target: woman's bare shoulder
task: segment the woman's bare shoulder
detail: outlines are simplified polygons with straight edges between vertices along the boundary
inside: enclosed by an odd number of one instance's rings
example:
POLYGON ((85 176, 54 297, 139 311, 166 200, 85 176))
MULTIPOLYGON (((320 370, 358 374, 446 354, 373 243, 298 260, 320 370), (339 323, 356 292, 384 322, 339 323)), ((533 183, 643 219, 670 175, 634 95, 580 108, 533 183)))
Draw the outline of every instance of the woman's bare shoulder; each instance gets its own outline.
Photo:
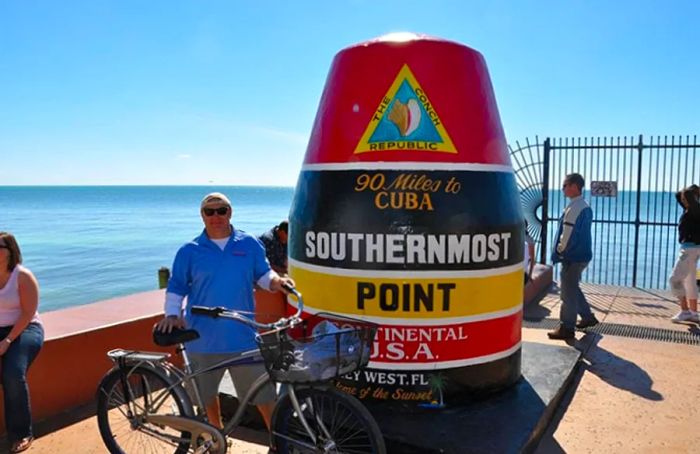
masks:
POLYGON ((28 269, 22 266, 19 271, 18 278, 18 283, 21 285, 37 285, 37 280, 33 273, 28 269))

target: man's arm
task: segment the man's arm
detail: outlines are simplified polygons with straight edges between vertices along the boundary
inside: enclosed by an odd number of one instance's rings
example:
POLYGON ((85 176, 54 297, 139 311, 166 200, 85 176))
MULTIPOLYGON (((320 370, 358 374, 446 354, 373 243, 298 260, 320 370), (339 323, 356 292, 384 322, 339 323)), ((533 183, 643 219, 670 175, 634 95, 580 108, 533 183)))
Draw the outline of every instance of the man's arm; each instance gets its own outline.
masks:
POLYGON ((569 206, 565 212, 562 221, 562 230, 557 247, 557 253, 560 255, 565 256, 566 250, 570 245, 569 243, 573 235, 578 219, 581 214, 588 206, 584 203, 577 203, 569 206))
POLYGON ((557 231, 554 237, 555 238, 552 249, 550 257, 553 263, 558 263, 562 261, 562 257, 558 251, 558 243, 561 236, 562 226, 562 222, 561 219, 558 225, 557 231))
POLYGON ((295 286, 294 281, 290 278, 286 276, 284 277, 280 276, 277 272, 269 268, 261 277, 257 279, 256 284, 260 287, 271 292, 282 291, 285 293, 290 293, 283 287, 286 285, 293 287, 295 286))
POLYGON ((556 250, 558 254, 563 255, 566 249, 569 244, 569 241, 572 235, 575 224, 575 217, 570 214, 574 211, 570 208, 566 210, 565 214, 562 219, 562 223, 561 234, 558 240, 556 250))
POLYGON ((569 259, 570 250, 575 249, 580 250, 581 243, 587 241, 583 238, 587 236, 586 233, 590 234, 592 226, 592 209, 586 207, 579 215, 576 220, 571 236, 567 245, 567 250, 564 251, 562 255, 564 259, 569 259))
POLYGON ((295 287, 295 282, 291 278, 287 277, 282 277, 278 275, 271 280, 270 287, 270 291, 274 292, 275 291, 281 291, 286 294, 289 293, 284 286, 295 287))
POLYGON ((182 304, 185 297, 189 294, 190 285, 189 255, 183 246, 177 253, 173 263, 171 276, 167 286, 164 307, 165 317, 157 323, 156 329, 167 333, 171 332, 173 328, 185 328, 186 324, 182 312, 182 304))

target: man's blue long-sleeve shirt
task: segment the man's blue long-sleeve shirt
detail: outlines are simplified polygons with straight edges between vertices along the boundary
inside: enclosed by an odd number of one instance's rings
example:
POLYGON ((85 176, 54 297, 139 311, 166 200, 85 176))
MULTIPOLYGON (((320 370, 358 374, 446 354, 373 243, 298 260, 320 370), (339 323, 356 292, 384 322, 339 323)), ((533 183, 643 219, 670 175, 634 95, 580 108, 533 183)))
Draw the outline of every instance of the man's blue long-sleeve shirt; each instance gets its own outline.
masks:
POLYGON ((179 249, 174 260, 171 277, 166 292, 188 297, 184 315, 188 328, 195 328, 200 334, 200 339, 188 343, 187 347, 188 351, 198 353, 233 353, 256 348, 253 329, 233 320, 215 319, 200 315, 192 315, 190 310, 191 306, 224 307, 234 310, 255 312, 253 285, 261 277, 270 271, 263 247, 256 238, 242 231, 234 229, 223 251, 209 239, 205 231, 199 236, 179 249))

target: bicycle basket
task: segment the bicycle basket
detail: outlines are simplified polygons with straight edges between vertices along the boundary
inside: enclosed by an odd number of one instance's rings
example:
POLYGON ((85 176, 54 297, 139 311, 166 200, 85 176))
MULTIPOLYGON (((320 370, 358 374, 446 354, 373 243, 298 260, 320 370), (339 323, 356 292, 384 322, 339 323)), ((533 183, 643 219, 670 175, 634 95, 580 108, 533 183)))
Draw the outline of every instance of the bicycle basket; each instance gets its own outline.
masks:
POLYGON ((302 324, 292 329, 262 333, 256 337, 260 351, 272 380, 283 383, 310 383, 326 381, 352 372, 366 365, 369 361, 373 341, 377 331, 377 325, 360 320, 343 317, 333 314, 318 313, 304 320, 302 324))

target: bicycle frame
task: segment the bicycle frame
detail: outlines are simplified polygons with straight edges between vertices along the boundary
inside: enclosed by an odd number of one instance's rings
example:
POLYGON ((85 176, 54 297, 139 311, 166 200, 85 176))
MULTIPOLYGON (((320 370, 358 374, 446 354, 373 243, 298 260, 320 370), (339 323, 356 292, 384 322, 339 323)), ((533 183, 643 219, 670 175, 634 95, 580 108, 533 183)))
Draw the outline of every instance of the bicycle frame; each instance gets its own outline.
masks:
MULTIPOLYGON (((108 356, 115 362, 121 374, 122 386, 127 391, 124 397, 131 417, 130 394, 127 384, 129 375, 138 367, 147 364, 153 368, 162 370, 177 377, 173 383, 159 392, 150 403, 146 402, 148 407, 147 420, 180 430, 192 432, 193 436, 197 433, 211 433, 212 429, 224 437, 229 436, 239 425, 247 406, 266 384, 273 383, 267 372, 255 380, 244 396, 238 396, 240 403, 234 415, 221 430, 213 426, 207 419, 205 408, 195 379, 202 374, 221 369, 249 364, 251 359, 261 358, 259 350, 255 349, 233 354, 228 358, 206 368, 194 372, 184 344, 178 344, 176 350, 183 357, 184 371, 168 360, 169 354, 118 350, 108 351, 108 356), (188 383, 194 396, 196 409, 195 417, 183 417, 167 415, 149 415, 151 409, 157 409, 164 403, 172 389, 178 387, 186 388, 188 383)), ((295 389, 304 385, 287 384, 283 389, 289 393, 291 403, 303 427, 313 442, 317 442, 317 436, 304 416, 304 412, 296 394, 295 389)), ((261 324, 245 319, 244 323, 261 328, 279 329, 287 320, 283 319, 274 324, 261 324)), ((220 310, 226 317, 242 321, 240 314, 234 312, 229 315, 220 310)), ((293 291, 300 301, 296 318, 301 313, 303 306, 301 295, 293 291)), ((328 434, 321 420, 316 420, 316 427, 328 434)), ((170 437, 170 441, 183 442, 180 438, 170 437)), ((275 433, 276 436, 291 439, 284 434, 275 433)), ((159 437, 164 437, 159 434, 150 434, 159 437)))
MULTIPOLYGON (((177 387, 184 387, 189 384, 196 400, 197 416, 207 422, 205 408, 196 385, 196 377, 205 373, 221 369, 250 363, 250 359, 260 357, 258 350, 251 350, 232 355, 232 357, 201 370, 193 371, 184 344, 179 344, 177 350, 183 355, 184 370, 179 368, 167 360, 169 354, 144 352, 128 352, 121 350, 112 350, 107 355, 116 362, 122 376, 122 383, 125 390, 130 388, 126 385, 128 376, 138 367, 147 364, 154 368, 165 370, 177 377, 173 384, 159 391, 148 404, 151 409, 158 409, 167 398, 171 389, 177 387)), ((264 374, 256 379, 243 397, 239 396, 239 405, 234 415, 226 424, 223 429, 214 428, 223 436, 230 436, 239 425, 249 402, 253 400, 263 387, 273 383, 268 374, 264 374)), ((302 407, 297 398, 295 390, 303 385, 293 385, 284 385, 284 390, 290 394, 290 399, 302 425, 312 440, 316 441, 316 434, 304 416, 302 407)), ((179 418, 154 414, 146 418, 152 422, 157 423, 184 430, 189 429, 179 418)), ((327 430, 320 421, 316 421, 316 426, 325 431, 327 430)), ((193 426, 201 428, 195 417, 192 421, 193 426)), ((125 395, 125 403, 129 404, 131 396, 125 395)), ((174 438, 170 441, 179 442, 183 440, 174 438)), ((277 434, 277 436, 287 438, 285 434, 277 434)), ((207 427, 215 428, 208 423, 207 427)))

